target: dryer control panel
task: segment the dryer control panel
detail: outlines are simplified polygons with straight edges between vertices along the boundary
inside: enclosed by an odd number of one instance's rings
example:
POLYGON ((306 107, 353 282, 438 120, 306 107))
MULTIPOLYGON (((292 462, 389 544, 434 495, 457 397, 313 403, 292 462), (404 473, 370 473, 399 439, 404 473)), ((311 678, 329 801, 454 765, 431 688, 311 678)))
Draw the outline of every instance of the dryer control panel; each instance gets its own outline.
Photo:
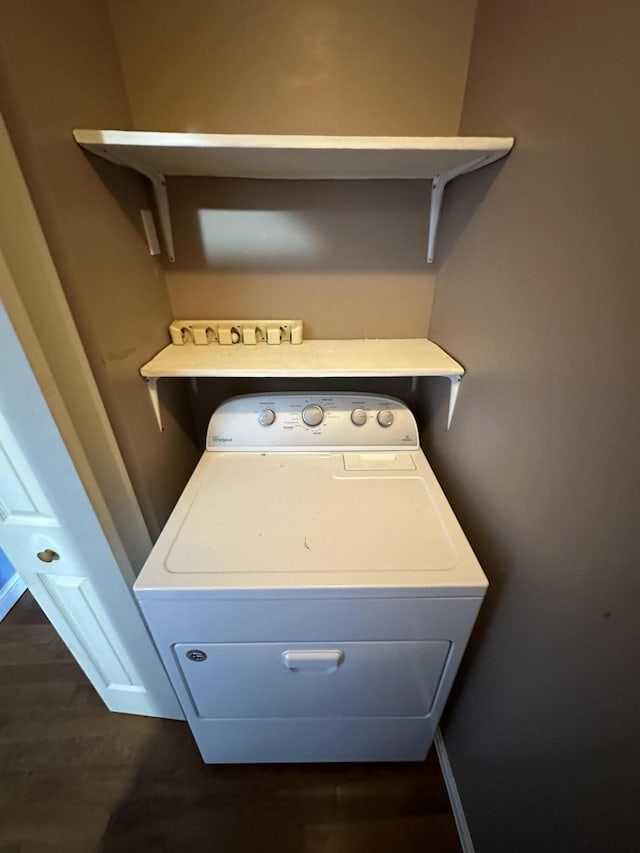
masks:
POLYGON ((419 445, 417 426, 412 413, 401 400, 387 396, 368 394, 359 395, 345 392, 329 394, 313 393, 280 393, 247 395, 228 399, 213 414, 208 425, 206 449, 213 451, 229 451, 284 450, 289 451, 370 449, 381 450, 392 447, 396 448, 417 449, 419 445))

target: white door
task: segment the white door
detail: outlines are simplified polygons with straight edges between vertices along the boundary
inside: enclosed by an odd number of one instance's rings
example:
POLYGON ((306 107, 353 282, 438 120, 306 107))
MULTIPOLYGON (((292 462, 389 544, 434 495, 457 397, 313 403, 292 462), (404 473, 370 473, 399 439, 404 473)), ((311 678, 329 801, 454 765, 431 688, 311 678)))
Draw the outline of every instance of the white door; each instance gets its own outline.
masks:
MULTIPOLYGON (((0 302, 0 545, 106 704, 113 711, 181 719, 183 715, 129 587, 118 566, 3 305, 0 302)), ((4 257, 0 254, 0 277, 10 276, 4 257)))

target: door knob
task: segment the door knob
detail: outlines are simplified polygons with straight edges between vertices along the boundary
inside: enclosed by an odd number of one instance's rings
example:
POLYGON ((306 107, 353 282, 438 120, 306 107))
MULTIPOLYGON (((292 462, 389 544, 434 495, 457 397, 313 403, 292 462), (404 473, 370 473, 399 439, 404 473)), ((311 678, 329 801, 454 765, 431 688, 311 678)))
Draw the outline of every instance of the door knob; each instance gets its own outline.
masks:
POLYGON ((37 553, 37 556, 39 560, 46 563, 50 563, 60 559, 60 555, 53 549, 48 548, 44 550, 37 553))

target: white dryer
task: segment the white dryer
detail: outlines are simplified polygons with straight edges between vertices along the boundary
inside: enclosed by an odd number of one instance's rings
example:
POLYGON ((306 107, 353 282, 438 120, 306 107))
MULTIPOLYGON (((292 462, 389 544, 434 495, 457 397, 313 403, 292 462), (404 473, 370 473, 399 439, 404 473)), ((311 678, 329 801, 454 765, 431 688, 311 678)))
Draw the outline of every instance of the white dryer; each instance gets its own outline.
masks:
POLYGON ((488 583, 424 456, 413 415, 401 400, 370 394, 267 393, 234 398, 221 405, 210 419, 205 452, 135 583, 135 592, 205 762, 407 761, 425 758, 488 583))

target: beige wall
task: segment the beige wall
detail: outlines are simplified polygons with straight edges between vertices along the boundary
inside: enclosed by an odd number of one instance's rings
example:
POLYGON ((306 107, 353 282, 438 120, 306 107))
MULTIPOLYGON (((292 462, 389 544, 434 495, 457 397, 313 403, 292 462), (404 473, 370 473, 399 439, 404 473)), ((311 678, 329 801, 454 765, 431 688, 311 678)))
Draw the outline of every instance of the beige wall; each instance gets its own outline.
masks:
POLYGON ((140 228, 138 207, 148 204, 147 187, 130 172, 87 157, 70 139, 73 127, 314 133, 452 134, 458 129, 476 0, 416 2, 252 2, 63 0, 59 2, 0 0, 1 106, 78 329, 152 535, 158 532, 196 459, 184 384, 163 382, 166 433, 158 434, 138 368, 168 341, 166 326, 174 316, 289 315, 304 318, 309 336, 327 337, 423 335, 427 332, 434 276, 425 259, 428 187, 419 183, 290 183, 172 180, 170 185, 178 261, 169 270, 148 256, 140 228))
MULTIPOLYGON (((400 0, 328 0, 321 2, 243 0, 231 3, 221 0, 137 0, 109 0, 135 128, 143 129, 214 132, 416 135, 444 135, 457 133, 475 10, 475 0, 400 0)), ((434 277, 426 262, 426 227, 430 192, 426 184, 310 183, 171 180, 169 186, 176 237, 176 264, 166 271, 174 316, 295 316, 304 319, 309 337, 419 336, 427 333, 434 277), (280 239, 285 228, 290 238, 280 239)))
POLYGON ((476 0, 280 0, 135 0, 109 0, 133 121, 136 129, 202 132, 417 135, 455 135, 459 124, 476 0))
POLYGON ((305 322, 305 336, 318 338, 391 337, 426 336, 433 292, 433 272, 427 271, 426 252, 429 190, 424 182, 319 182, 286 182, 182 179, 171 182, 170 190, 175 217, 176 262, 167 276, 172 307, 175 317, 301 317, 305 322))
POLYGON ((443 411, 424 438, 435 467, 490 579, 490 595, 445 726, 445 739, 478 853, 530 853, 636 849, 638 785, 634 754, 638 740, 640 618, 640 543, 638 532, 640 452, 637 445, 640 415, 635 375, 640 359, 640 257, 637 250, 640 215, 640 113, 638 109, 640 6, 630 3, 480 0, 461 132, 516 135, 516 148, 508 160, 451 188, 440 246, 441 263, 430 334, 468 368, 451 433, 442 431, 443 411))
POLYGON ((103 0, 63 0, 53 3, 42 0, 0 0, 0 104, 59 275, 151 534, 158 532, 195 460, 186 408, 167 388, 164 397, 170 408, 165 435, 159 433, 138 368, 167 342, 166 326, 171 316, 162 269, 146 252, 139 225, 138 207, 148 205, 144 188, 139 178, 102 162, 93 165, 72 140, 73 127, 130 126, 129 111, 107 10, 103 0))

